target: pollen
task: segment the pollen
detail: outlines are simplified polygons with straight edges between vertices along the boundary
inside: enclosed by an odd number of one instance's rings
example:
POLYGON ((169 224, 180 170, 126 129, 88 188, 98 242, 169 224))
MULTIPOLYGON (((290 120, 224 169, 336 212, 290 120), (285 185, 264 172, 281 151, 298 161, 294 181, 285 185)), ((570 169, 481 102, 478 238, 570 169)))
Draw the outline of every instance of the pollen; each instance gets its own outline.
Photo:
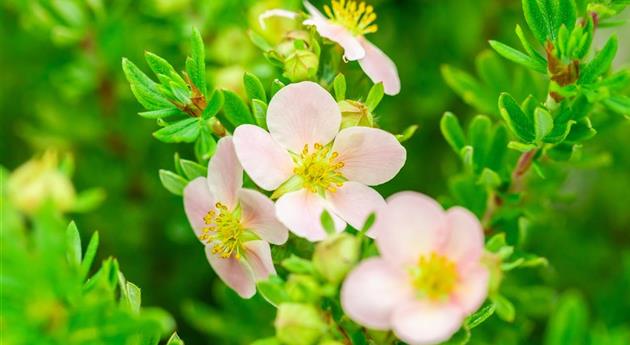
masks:
POLYGON ((296 167, 294 169, 294 174, 302 178, 304 187, 310 191, 316 193, 327 191, 334 192, 343 185, 345 179, 339 170, 344 167, 344 163, 338 160, 339 156, 338 152, 331 152, 331 147, 315 143, 310 151, 309 146, 305 145, 300 155, 295 158, 296 167))
POLYGON ((203 229, 202 233, 199 237, 201 241, 212 246, 212 253, 224 258, 229 258, 231 257, 240 258, 241 242, 244 229, 241 224, 241 217, 239 209, 229 210, 226 205, 219 202, 215 204, 215 208, 209 211, 203 218, 204 222, 207 226, 203 229))
POLYGON ((324 8, 325 12, 330 19, 334 22, 345 27, 357 36, 375 32, 378 30, 378 26, 374 23, 377 17, 376 13, 371 5, 366 5, 365 2, 359 2, 352 0, 332 0, 331 6, 325 5, 324 8))
POLYGON ((428 298, 432 300, 439 300, 448 297, 453 290, 459 277, 457 271, 455 263, 445 257, 434 252, 429 255, 420 257, 416 267, 410 271, 413 285, 417 293, 419 298, 428 298))

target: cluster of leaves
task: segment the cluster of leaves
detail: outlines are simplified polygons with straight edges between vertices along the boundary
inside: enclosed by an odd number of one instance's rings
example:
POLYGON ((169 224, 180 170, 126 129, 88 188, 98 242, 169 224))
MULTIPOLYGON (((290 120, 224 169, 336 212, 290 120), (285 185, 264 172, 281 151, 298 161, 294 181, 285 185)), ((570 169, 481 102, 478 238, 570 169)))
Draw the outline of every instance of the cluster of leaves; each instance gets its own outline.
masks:
MULTIPOLYGON (((0 256, 3 268, 1 288, 2 310, 1 321, 3 342, 10 344, 85 344, 118 343, 144 345, 155 345, 174 328, 174 322, 169 314, 159 308, 141 308, 141 289, 134 284, 126 280, 119 268, 118 261, 111 257, 104 260, 96 272, 91 274, 99 243, 99 237, 97 231, 92 235, 84 251, 81 242, 80 234, 74 222, 66 226, 52 203, 45 204, 29 221, 31 226, 27 228, 21 214, 11 204, 5 194, 1 200, 3 222, 0 235, 3 246, 0 256)), ((175 333, 169 340, 168 345, 183 345, 175 333)), ((3 184, 6 173, 3 169, 3 184)))

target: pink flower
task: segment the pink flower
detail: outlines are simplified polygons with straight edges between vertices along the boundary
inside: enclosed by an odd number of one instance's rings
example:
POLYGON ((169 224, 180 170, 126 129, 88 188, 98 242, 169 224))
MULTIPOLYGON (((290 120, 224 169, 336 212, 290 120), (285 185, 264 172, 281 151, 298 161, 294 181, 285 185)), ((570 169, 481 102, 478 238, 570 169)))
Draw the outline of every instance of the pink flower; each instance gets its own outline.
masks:
POLYGON ((191 181, 184 190, 184 206, 187 217, 196 235, 205 246, 206 255, 210 264, 222 280, 244 298, 251 298, 256 292, 255 282, 275 273, 269 244, 283 244, 288 239, 288 231, 275 217, 275 210, 273 202, 258 191, 241 188, 243 171, 234 152, 234 145, 231 137, 224 137, 219 141, 216 153, 209 162, 207 178, 199 177, 191 181))
POLYGON ((350 127, 340 131, 341 115, 338 105, 329 93, 316 83, 306 81, 289 85, 278 91, 270 101, 267 112, 268 132, 259 127, 251 125, 240 125, 234 132, 234 143, 237 155, 246 172, 258 186, 269 191, 275 190, 274 196, 280 196, 276 203, 276 217, 296 235, 315 241, 324 239, 326 235, 320 221, 320 215, 325 209, 331 214, 337 231, 343 231, 347 222, 356 228, 360 228, 370 213, 385 205, 383 198, 373 189, 367 186, 382 184, 393 178, 404 165, 406 152, 393 135, 380 129, 363 127, 350 127))
POLYGON ((465 317, 480 307, 487 295, 489 274, 480 262, 484 246, 483 232, 479 221, 472 213, 462 207, 454 207, 446 211, 434 200, 422 194, 413 192, 400 192, 389 198, 387 206, 379 212, 375 224, 376 242, 382 257, 370 258, 364 261, 350 273, 343 285, 341 293, 342 306, 348 316, 358 323, 368 328, 380 330, 393 330, 399 339, 413 345, 440 343, 450 338, 460 327, 465 317))
MULTIPOLYGON (((307 1, 303 2, 310 16, 303 24, 315 27, 319 35, 340 45, 344 50, 344 58, 349 61, 358 61, 362 69, 374 83, 383 82, 384 92, 389 95, 397 95, 400 91, 400 81, 396 65, 388 56, 366 39, 364 35, 378 31, 375 23, 376 17, 372 6, 352 0, 332 0, 331 7, 325 5, 325 11, 328 17, 324 16, 319 10, 307 1)), ((297 17, 296 13, 284 10, 273 9, 263 13, 259 18, 261 27, 265 27, 264 22, 268 17, 279 16, 293 19, 297 17)))

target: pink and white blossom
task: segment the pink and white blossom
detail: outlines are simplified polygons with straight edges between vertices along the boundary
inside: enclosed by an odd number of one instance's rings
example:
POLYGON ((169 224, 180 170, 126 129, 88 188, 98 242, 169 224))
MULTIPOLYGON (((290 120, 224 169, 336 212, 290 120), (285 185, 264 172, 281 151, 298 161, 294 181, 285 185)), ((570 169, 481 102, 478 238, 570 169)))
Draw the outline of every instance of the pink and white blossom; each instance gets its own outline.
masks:
MULTIPOLYGON (((400 81, 396 65, 387 55, 365 38, 365 34, 376 32, 377 27, 374 23, 376 16, 371 5, 367 5, 363 2, 359 3, 353 0, 333 0, 331 6, 325 6, 327 17, 314 6, 305 0, 304 5, 310 17, 303 21, 303 25, 313 26, 321 36, 340 45, 344 50, 344 59, 348 61, 357 61, 368 77, 375 83, 383 82, 384 92, 389 95, 397 95, 400 91, 400 81)), ((287 10, 273 9, 263 13, 259 18, 262 27, 265 27, 264 21, 269 17, 278 16, 293 19, 297 17, 296 13, 287 10)))
POLYGON ((376 240, 381 256, 368 259, 359 264, 348 276, 342 287, 341 296, 342 307, 348 316, 359 324, 372 329, 393 331, 399 339, 412 345, 436 344, 447 340, 460 328, 465 317, 479 308, 487 296, 489 275, 487 270, 480 262, 484 246, 483 230, 479 221, 472 213, 462 207, 453 207, 446 211, 434 200, 422 194, 413 192, 400 192, 387 199, 387 206, 378 212, 375 224, 376 240))
POLYGON ((207 178, 199 177, 189 182, 183 193, 185 212, 196 235, 204 245, 207 258, 211 266, 222 280, 244 298, 249 298, 255 294, 256 290, 255 282, 276 273, 272 261, 269 243, 282 244, 288 239, 288 230, 275 217, 275 207, 270 199, 258 191, 242 188, 243 170, 235 154, 232 137, 224 137, 218 143, 216 152, 209 162, 207 178))
POLYGON ((341 113, 337 104, 330 94, 318 84, 307 81, 289 85, 278 91, 270 101, 267 112, 267 124, 269 132, 254 125, 241 125, 234 132, 234 142, 236 153, 245 170, 257 185, 279 197, 276 203, 276 217, 295 234, 313 241, 323 240, 327 235, 319 219, 325 209, 331 214, 337 231, 342 231, 347 223, 360 229, 369 214, 384 206, 386 201, 371 186, 381 184, 393 178, 403 166, 406 158, 406 151, 392 134, 377 128, 351 127, 340 131, 341 113))

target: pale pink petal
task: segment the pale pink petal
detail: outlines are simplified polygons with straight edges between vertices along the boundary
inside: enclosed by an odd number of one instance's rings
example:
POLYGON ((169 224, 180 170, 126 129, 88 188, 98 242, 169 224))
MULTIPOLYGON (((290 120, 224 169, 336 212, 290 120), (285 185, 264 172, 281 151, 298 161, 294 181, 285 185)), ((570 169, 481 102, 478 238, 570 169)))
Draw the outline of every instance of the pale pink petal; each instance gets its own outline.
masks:
POLYGON ((313 82, 305 81, 299 83, 291 84, 283 88, 272 97, 267 110, 267 123, 271 135, 279 144, 296 153, 301 152, 307 143, 311 148, 313 144, 318 143, 324 145, 328 144, 335 136, 339 130, 341 122, 341 113, 335 100, 324 88, 313 82))
POLYGON ((313 25, 320 36, 328 39, 340 45, 344 50, 344 58, 349 61, 353 61, 363 59, 366 55, 365 49, 362 45, 360 39, 352 34, 351 32, 341 25, 335 24, 325 18, 317 18, 313 17, 302 22, 305 25, 313 25))
POLYGON ((270 247, 267 242, 261 240, 247 241, 243 244, 244 250, 244 257, 251 269, 253 273, 255 281, 265 280, 271 275, 277 274, 273 262, 270 247))
MULTIPOLYGON (((276 203, 276 216, 289 230, 298 236, 303 237, 311 241, 319 241, 325 239, 327 235, 321 223, 321 214, 327 206, 325 200, 319 196, 304 189, 288 193, 279 198, 276 203)), ((334 221, 337 232, 342 231, 345 227, 345 222, 338 217, 333 212, 329 212, 334 221)))
POLYGON ((404 272, 386 262, 380 258, 369 258, 360 263, 347 277, 341 289, 341 303, 345 312, 351 319, 368 328, 380 330, 386 330, 391 328, 391 315, 398 305, 404 304, 413 297, 410 285, 404 272))
POLYGON ((359 64, 368 77, 375 83, 382 82, 384 87, 385 94, 392 95, 397 95, 400 91, 400 81, 396 65, 394 63, 391 59, 378 48, 364 38, 360 39, 365 52, 365 56, 359 60, 359 64))
POLYGON ((488 294, 489 274, 487 269, 480 264, 469 270, 466 275, 460 279, 453 294, 454 302, 460 306, 464 314, 468 315, 477 310, 484 302, 488 294))
POLYGON ((266 27, 265 21, 269 18, 274 17, 281 17, 291 19, 295 19, 298 15, 297 13, 292 11, 281 9, 272 9, 265 11, 258 16, 259 25, 263 30, 267 28, 266 27))
POLYGON ((348 127, 339 132, 332 147, 332 151, 339 153, 338 161, 343 162, 344 165, 340 172, 349 180, 360 182, 367 185, 376 185, 381 184, 390 180, 398 173, 404 164, 406 159, 406 150, 391 133, 376 128, 362 127, 348 127))
POLYGON ((308 1, 303 1, 303 5, 304 5, 308 13, 313 17, 319 19, 326 19, 326 17, 313 5, 308 1))
POLYGON ((411 345, 431 345, 440 343, 447 340, 461 327, 464 317, 461 311, 456 305, 448 303, 435 303, 415 301, 404 304, 393 312, 392 321, 393 331, 399 339, 411 345))
POLYGON ((183 192, 183 197, 185 212, 190 223, 195 233, 198 237, 202 234, 202 230, 207 226, 204 221, 204 218, 209 211, 215 208, 215 200, 209 191, 206 178, 202 177, 198 177, 187 184, 183 192))
POLYGON ((414 265, 421 256, 436 251, 443 245, 447 235, 445 213, 440 205, 434 200, 420 193, 414 192, 400 192, 388 198, 386 207, 377 213, 376 221, 373 227, 376 235, 376 241, 381 254, 385 259, 395 264, 414 265))
POLYGON ((218 141, 216 152, 209 161, 207 179, 210 192, 218 202, 220 202, 227 206, 230 210, 236 206, 237 200, 236 192, 241 188, 242 184, 243 169, 236 156, 232 137, 225 137, 218 141))
POLYGON ((256 288, 252 271, 244 260, 240 260, 234 257, 227 258, 223 258, 212 253, 212 246, 208 245, 205 249, 207 259, 214 270, 217 274, 225 283, 228 286, 234 290, 243 298, 250 298, 256 293, 256 288))
MULTIPOLYGON (((357 182, 347 181, 334 192, 327 192, 327 199, 330 203, 333 211, 340 217, 356 229, 361 229, 369 215, 386 206, 382 196, 372 188, 357 182)), ((367 234, 371 235, 372 231, 367 234)))
POLYGON ((466 266, 478 264, 484 248, 484 240, 483 229, 479 221, 475 215, 466 209, 461 207, 452 207, 446 213, 449 232, 448 238, 444 245, 442 253, 457 263, 459 268, 464 270, 466 266))
POLYGON ((284 149, 265 131, 261 128, 253 125, 240 125, 234 132, 233 140, 236 153, 241 163, 245 170, 254 182, 260 187, 266 190, 274 190, 293 175, 294 164, 288 152, 284 149))
POLYGON ((247 229, 257 234, 263 240, 273 244, 282 244, 286 242, 288 238, 288 229, 278 221, 275 215, 275 207, 273 202, 267 197, 258 191, 247 189, 241 189, 238 193, 242 212, 242 225, 247 229))

